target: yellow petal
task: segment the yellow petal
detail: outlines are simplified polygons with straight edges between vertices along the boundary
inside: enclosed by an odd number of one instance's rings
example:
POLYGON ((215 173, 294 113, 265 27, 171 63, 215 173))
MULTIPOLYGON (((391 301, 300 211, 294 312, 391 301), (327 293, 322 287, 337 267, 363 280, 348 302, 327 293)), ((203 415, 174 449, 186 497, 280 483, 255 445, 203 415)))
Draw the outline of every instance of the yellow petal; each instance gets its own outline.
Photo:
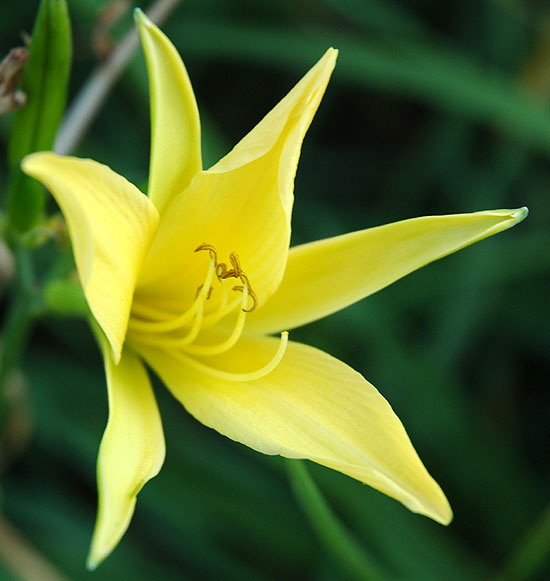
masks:
MULTIPOLYGON (((253 382, 234 382, 199 371, 166 352, 149 350, 143 355, 173 393, 198 420, 227 436, 265 454, 278 454, 291 458, 305 458, 342 472, 367 484, 400 501, 412 511, 426 515, 446 525, 451 519, 452 513, 445 496, 420 461, 401 423, 387 402, 371 384, 345 364, 314 348, 291 342, 283 359, 273 372, 253 382)), ((269 338, 247 338, 227 354, 203 362, 231 372, 247 372, 264 365, 277 350, 277 340, 269 338)))
POLYGON ((25 158, 22 165, 24 171, 39 180, 49 189, 61 208, 69 228, 79 275, 87 301, 94 316, 111 344, 115 360, 119 358, 126 331, 137 276, 158 221, 158 214, 150 200, 133 185, 107 167, 94 161, 60 156, 49 153, 36 153, 25 158))
POLYGON ((157 292, 176 301, 182 296, 182 288, 187 288, 189 297, 194 297, 207 261, 204 256, 193 255, 194 249, 205 242, 216 247, 219 260, 228 264, 230 252, 236 253, 253 289, 262 303, 278 285, 285 267, 290 235, 290 221, 293 198, 293 182, 303 138, 322 97, 335 63, 336 51, 331 49, 325 55, 281 102, 224 158, 209 170, 197 175, 186 190, 162 213, 158 233, 140 280, 140 288, 150 297, 157 292))
POLYGON ((514 226, 527 215, 527 208, 515 210, 501 210, 442 216, 421 217, 339 236, 291 248, 285 274, 281 285, 265 306, 252 314, 247 322, 247 332, 270 333, 299 326, 337 311, 381 289, 422 266, 485 238, 514 226))
POLYGON ((146 482, 159 472, 165 457, 165 445, 160 416, 146 370, 135 354, 124 349, 118 366, 114 363, 108 349, 104 349, 105 364, 109 391, 109 419, 100 447, 98 462, 98 478, 99 498, 98 515, 87 566, 92 570, 114 549, 127 529, 134 511, 137 495, 146 482))
POLYGON ((169 40, 139 9, 135 11, 142 44, 146 56, 150 86, 152 130, 152 141, 149 180, 149 196, 160 211, 176 195, 184 190, 189 184, 193 176, 202 169, 199 113, 191 84, 185 67, 175 48, 169 40))

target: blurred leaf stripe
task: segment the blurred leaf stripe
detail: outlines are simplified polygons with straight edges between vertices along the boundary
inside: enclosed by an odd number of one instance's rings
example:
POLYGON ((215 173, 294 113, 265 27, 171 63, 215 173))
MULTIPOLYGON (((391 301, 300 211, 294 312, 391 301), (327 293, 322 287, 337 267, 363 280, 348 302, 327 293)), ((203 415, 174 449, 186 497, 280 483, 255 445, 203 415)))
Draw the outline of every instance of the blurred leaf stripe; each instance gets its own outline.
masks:
POLYGON ((485 70, 481 65, 459 53, 431 44, 393 38, 381 40, 367 38, 355 41, 335 33, 306 31, 306 34, 294 35, 285 30, 208 23, 202 22, 183 22, 181 37, 185 39, 185 48, 199 58, 207 58, 215 55, 231 61, 258 63, 303 69, 306 63, 314 61, 329 45, 339 49, 340 55, 336 78, 358 86, 373 88, 407 97, 413 96, 441 109, 463 117, 494 126, 505 133, 509 133, 546 153, 550 153, 550 113, 533 97, 495 70, 485 70))

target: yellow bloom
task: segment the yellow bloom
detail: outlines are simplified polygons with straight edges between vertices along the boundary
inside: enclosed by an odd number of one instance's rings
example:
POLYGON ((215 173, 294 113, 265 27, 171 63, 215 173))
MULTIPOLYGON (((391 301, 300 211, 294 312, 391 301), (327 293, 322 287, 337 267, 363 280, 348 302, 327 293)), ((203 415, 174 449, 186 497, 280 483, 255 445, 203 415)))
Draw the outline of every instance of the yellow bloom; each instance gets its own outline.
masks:
POLYGON ((199 115, 187 73, 172 43, 139 11, 138 25, 148 65, 152 112, 152 149, 148 197, 109 168, 93 161, 37 152, 23 160, 24 171, 43 182, 53 193, 67 220, 81 283, 95 321, 104 357, 109 393, 110 414, 98 458, 99 511, 88 564, 93 568, 112 551, 129 525, 138 492, 160 469, 165 453, 161 422, 144 363, 154 370, 186 409, 201 422, 263 453, 310 459, 362 481, 405 504, 409 509, 446 524, 453 518, 447 499, 419 460, 400 421, 380 393, 358 373, 322 351, 288 340, 287 330, 328 315, 384 287, 421 266, 518 223, 527 210, 503 210, 413 219, 289 248, 293 182, 302 140, 322 97, 335 63, 337 51, 330 49, 285 98, 223 159, 206 171, 202 170, 199 115))

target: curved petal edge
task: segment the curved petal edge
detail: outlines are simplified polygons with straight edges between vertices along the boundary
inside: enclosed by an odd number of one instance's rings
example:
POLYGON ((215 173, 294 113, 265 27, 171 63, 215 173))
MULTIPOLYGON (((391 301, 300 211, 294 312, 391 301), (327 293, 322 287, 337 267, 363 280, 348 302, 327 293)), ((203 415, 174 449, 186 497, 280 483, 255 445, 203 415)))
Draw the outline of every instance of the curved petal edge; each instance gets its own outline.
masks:
POLYGON ((105 365, 109 394, 109 419, 100 446, 97 471, 99 495, 98 516, 87 563, 89 569, 94 569, 107 557, 116 546, 127 529, 134 512, 137 495, 148 480, 158 474, 165 458, 165 444, 160 416, 150 382, 144 366, 137 356, 128 350, 123 351, 119 364, 115 364, 106 345, 104 344, 105 365))
MULTIPOLYGON (((375 488, 399 501, 412 511, 425 515, 443 524, 448 524, 452 518, 452 511, 441 489, 429 474, 416 453, 402 424, 388 403, 377 390, 358 373, 340 361, 319 350, 299 343, 289 342, 286 353, 277 367, 263 378, 252 381, 229 381, 214 373, 203 373, 188 365, 174 353, 149 348, 141 354, 188 411, 202 423, 235 440, 263 453, 310 460, 341 472, 375 488)), ((271 338, 242 338, 238 345, 226 354, 205 360, 205 364, 224 373, 237 373, 261 367, 273 356, 279 340, 271 338)))
POLYGON ((177 51, 171 42, 149 18, 140 10, 136 9, 135 14, 141 41, 146 57, 150 87, 151 113, 151 152, 149 186, 149 195, 156 207, 160 210, 179 193, 187 187, 195 174, 202 170, 201 135, 199 113, 192 86, 185 67, 177 51))
POLYGON ((111 346, 115 361, 119 358, 125 338, 135 286, 143 261, 158 223, 158 213, 150 200, 133 185, 108 167, 95 161, 61 156, 46 152, 30 154, 23 160, 22 167, 25 172, 42 182, 50 191, 60 207, 66 220, 73 245, 74 256, 83 290, 92 313, 104 332, 111 346))

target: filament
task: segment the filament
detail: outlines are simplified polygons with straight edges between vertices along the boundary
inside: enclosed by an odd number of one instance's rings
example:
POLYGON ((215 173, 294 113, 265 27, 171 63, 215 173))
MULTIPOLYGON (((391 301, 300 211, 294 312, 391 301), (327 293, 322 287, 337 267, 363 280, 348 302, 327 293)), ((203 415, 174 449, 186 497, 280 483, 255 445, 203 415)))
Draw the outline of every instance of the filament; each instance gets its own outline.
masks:
MULTIPOLYGON (((228 350, 236 344, 242 333, 246 319, 247 311, 240 309, 236 322, 230 335, 223 341, 217 344, 211 345, 188 345, 185 352, 198 355, 213 355, 220 354, 228 350)), ((242 304, 246 305, 248 298, 248 289, 245 287, 243 291, 242 300, 242 304)))
POLYGON ((281 334, 278 348, 271 360, 264 366, 255 371, 246 373, 236 373, 224 371, 214 368, 188 356, 183 352, 175 351, 174 355, 188 365, 215 378, 227 381, 239 382, 254 381, 266 376, 278 366, 282 359, 286 351, 288 344, 288 332, 284 330, 281 334))
MULTIPOLYGON (((172 331, 182 327, 191 321, 200 311, 202 320, 202 313, 204 309, 204 302, 209 298, 211 290, 211 285, 216 265, 215 259, 211 259, 204 283, 201 286, 191 307, 178 316, 163 320, 146 320, 139 318, 131 317, 130 324, 132 330, 148 333, 160 333, 172 331)), ((147 311, 154 312, 154 310, 148 306, 137 303, 131 308, 140 311, 147 316, 147 311)))
MULTIPOLYGON (((247 276, 241 266, 238 254, 234 252, 229 253, 229 263, 220 262, 215 247, 206 243, 196 247, 195 252, 207 251, 210 259, 204 282, 197 289, 196 295, 190 307, 181 314, 176 314, 150 306, 142 298, 133 305, 128 330, 132 340, 142 344, 176 351, 184 358, 186 353, 190 355, 209 356, 221 354, 235 346, 243 332, 247 314, 256 309, 259 302, 247 276), (203 329, 211 328, 237 308, 238 312, 228 336, 214 344, 196 344, 195 342, 203 329), (213 283, 215 277, 220 285, 220 295, 212 305, 209 301, 214 291, 213 283), (229 298, 229 288, 239 294, 229 298), (237 284, 230 287, 229 279, 236 279, 237 284), (208 301, 210 308, 206 309, 208 301)), ((282 336, 280 354, 275 356, 272 362, 257 372, 242 375, 244 379, 235 379, 235 381, 244 381, 251 377, 262 376, 277 365, 286 348, 287 338, 282 336)), ((210 369, 207 365, 197 362, 197 366, 210 369)), ((228 374, 237 378, 240 374, 228 374)))

